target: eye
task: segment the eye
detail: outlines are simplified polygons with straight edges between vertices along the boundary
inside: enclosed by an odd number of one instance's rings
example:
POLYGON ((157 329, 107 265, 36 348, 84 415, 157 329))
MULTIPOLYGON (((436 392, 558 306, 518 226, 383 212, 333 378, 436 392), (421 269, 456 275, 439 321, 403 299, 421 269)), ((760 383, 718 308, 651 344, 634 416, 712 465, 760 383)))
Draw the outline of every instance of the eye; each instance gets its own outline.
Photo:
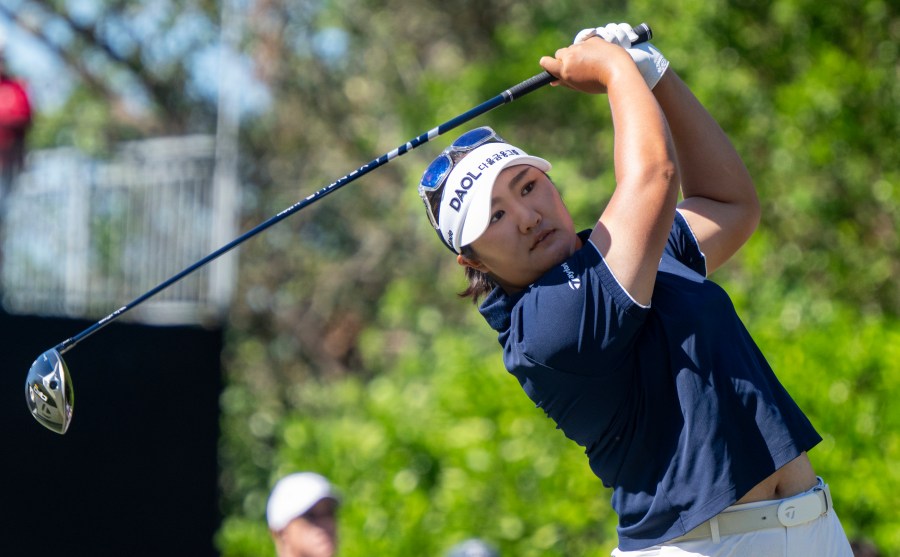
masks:
POLYGON ((534 181, 530 181, 530 182, 525 183, 522 189, 522 196, 526 195, 532 191, 535 187, 536 183, 534 181))
POLYGON ((505 213, 505 211, 500 210, 498 211, 497 211, 491 215, 490 223, 492 224, 498 221, 502 218, 505 213))

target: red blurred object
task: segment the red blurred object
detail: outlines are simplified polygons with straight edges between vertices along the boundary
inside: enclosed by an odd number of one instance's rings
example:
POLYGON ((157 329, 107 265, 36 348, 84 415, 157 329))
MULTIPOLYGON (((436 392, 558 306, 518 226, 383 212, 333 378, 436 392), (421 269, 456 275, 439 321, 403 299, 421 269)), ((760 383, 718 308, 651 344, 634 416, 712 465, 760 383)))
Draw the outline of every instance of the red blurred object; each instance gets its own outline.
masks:
POLYGON ((25 147, 25 138, 32 121, 32 109, 26 89, 22 82, 12 78, 0 69, 0 163, 3 169, 3 173, 16 172, 21 169, 24 161, 25 147))

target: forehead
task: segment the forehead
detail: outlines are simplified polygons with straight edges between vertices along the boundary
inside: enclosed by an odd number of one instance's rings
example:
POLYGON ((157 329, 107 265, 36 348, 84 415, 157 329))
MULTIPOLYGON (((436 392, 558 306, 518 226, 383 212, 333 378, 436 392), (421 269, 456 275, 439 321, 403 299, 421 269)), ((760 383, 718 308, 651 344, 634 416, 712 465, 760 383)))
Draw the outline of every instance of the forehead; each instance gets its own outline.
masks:
POLYGON ((501 189, 506 190, 512 189, 521 183, 526 179, 534 179, 538 176, 544 175, 543 171, 536 167, 528 164, 519 164, 503 169, 498 176, 494 184, 494 192, 501 189))

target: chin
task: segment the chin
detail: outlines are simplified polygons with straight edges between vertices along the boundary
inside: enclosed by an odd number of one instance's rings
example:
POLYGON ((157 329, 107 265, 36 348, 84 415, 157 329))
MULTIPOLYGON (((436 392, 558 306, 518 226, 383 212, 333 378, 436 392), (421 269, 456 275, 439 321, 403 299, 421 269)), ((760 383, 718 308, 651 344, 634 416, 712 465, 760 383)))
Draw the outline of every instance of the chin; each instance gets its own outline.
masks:
POLYGON ((560 264, 573 255, 577 249, 577 247, 574 242, 558 242, 560 243, 548 247, 546 254, 548 263, 545 272, 548 271, 555 266, 560 264))

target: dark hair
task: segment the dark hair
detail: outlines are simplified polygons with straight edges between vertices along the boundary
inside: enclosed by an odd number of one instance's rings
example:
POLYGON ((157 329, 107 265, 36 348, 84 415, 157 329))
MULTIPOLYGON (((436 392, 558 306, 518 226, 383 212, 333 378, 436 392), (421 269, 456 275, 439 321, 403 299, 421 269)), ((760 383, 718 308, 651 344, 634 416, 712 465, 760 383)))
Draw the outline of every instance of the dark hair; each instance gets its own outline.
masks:
MULTIPOLYGON (((491 292, 497 285, 493 278, 488 274, 469 267, 465 267, 465 276, 468 282, 468 286, 464 291, 457 293, 460 298, 472 298, 473 303, 477 304, 480 298, 491 292)), ((440 190, 435 192, 435 194, 429 197, 432 212, 439 221, 440 218, 440 207, 441 195, 437 195, 444 189, 442 185, 440 190)), ((471 259, 478 258, 473 248, 467 245, 460 248, 461 255, 471 259)))
MULTIPOLYGON (((465 276, 468 282, 468 287, 457 295, 462 298, 471 297, 474 304, 477 304, 480 298, 491 292, 497 285, 496 281, 487 273, 472 268, 467 266, 465 269, 465 276)), ((474 249, 469 245, 461 247, 461 254, 466 257, 472 259, 477 258, 474 249)))

